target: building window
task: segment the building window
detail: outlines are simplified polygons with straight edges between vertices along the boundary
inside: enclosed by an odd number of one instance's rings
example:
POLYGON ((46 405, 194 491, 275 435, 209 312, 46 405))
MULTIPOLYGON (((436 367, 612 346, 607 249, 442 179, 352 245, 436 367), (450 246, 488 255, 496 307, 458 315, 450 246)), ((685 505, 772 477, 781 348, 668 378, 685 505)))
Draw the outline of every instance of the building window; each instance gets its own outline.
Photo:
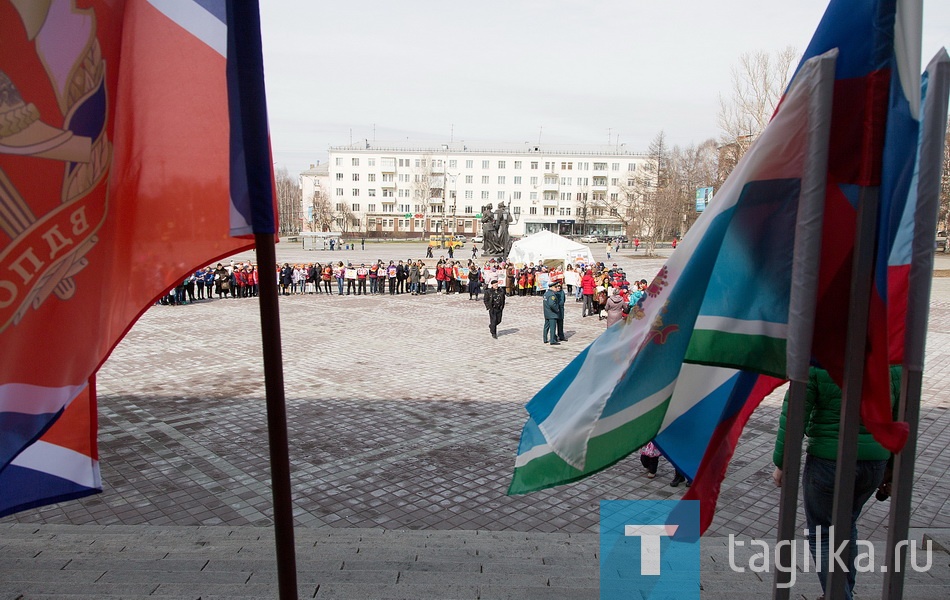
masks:
POLYGON ((337 203, 335 206, 335 210, 341 212, 345 210, 345 204, 343 203, 337 203))
POLYGON ((360 178, 358 173, 353 173, 352 176, 352 181, 359 181, 360 178))
POLYGON ((467 159, 465 165, 467 169, 472 169, 473 167, 473 160, 469 159, 468 161, 467 159))
POLYGON ((611 202, 617 202, 618 200, 618 194, 616 193, 612 193, 611 192, 610 197, 611 202))
POLYGON ((561 166, 561 170, 572 170, 573 168, 573 164, 572 162, 568 162, 562 161, 561 166))
POLYGON ((537 192, 530 192, 529 199, 532 200, 537 200, 537 192))
POLYGON ((618 178, 611 178, 610 183, 611 186, 617 186, 618 184, 618 178))
POLYGON ((472 184, 473 182, 473 176, 471 175, 466 175, 465 178, 465 183, 468 184, 472 184))
POLYGON ((497 193, 497 199, 503 201, 505 198, 505 193, 504 191, 500 191, 498 192, 497 193))
POLYGON ((522 167, 522 161, 514 161, 514 169, 521 169, 522 167))
POLYGON ((521 198, 521 193, 520 191, 517 191, 513 192, 513 199, 516 200, 520 200, 521 198))
POLYGON ((482 176, 481 181, 482 184, 489 184, 489 176, 485 175, 487 176, 482 176))
POLYGON ((359 189, 357 188, 353 188, 352 190, 352 194, 350 194, 354 197, 359 196, 359 189))
POLYGON ((394 178, 393 174, 389 173, 391 174, 383 174, 382 177, 382 182, 393 182, 394 178))
POLYGON ((343 162, 343 161, 342 157, 336 157, 335 160, 335 165, 338 166, 342 166, 343 162))
POLYGON ((636 163, 628 163, 628 171, 633 172, 636 170, 636 163))
POLYGON ((593 165, 593 169, 596 171, 606 171, 607 169, 607 163, 605 162, 594 162, 593 165))
POLYGON ((371 182, 375 182, 376 180, 376 175, 375 173, 372 173, 368 174, 368 181, 371 182))
POLYGON ((375 228, 376 224, 376 219, 372 218, 368 218, 370 219, 367 219, 367 226, 370 228, 375 228))
POLYGON ((504 176, 499 176, 498 179, 498 184, 503 185, 506 183, 506 177, 504 176))
POLYGON ((578 170, 589 170, 590 168, 590 163, 586 162, 579 162, 578 165, 578 170))
POLYGON ((464 194, 465 199, 473 199, 473 191, 471 190, 466 190, 464 194))
POLYGON ((536 176, 530 178, 530 185, 535 186, 538 184, 538 177, 536 176))
POLYGON ((554 216, 555 214, 555 207, 544 207, 544 215, 547 216, 554 216))
POLYGON ((337 172, 339 173, 336 173, 336 180, 341 181, 343 180, 344 176, 345 175, 341 172, 337 172))
POLYGON ((449 160, 449 168, 451 168, 452 169, 457 168, 457 160, 453 159, 451 160, 449 160))
POLYGON ((521 207, 519 206, 514 206, 513 208, 512 206, 512 211, 513 215, 520 215, 521 211, 521 207))
POLYGON ((536 215, 537 213, 537 207, 533 206, 529 207, 529 214, 532 215, 536 215))
POLYGON ((473 207, 471 206, 465 206, 463 212, 466 214, 473 214, 473 207))
POLYGON ((551 172, 553 172, 555 168, 556 163, 552 161, 548 162, 545 162, 545 170, 551 172))
POLYGON ((342 196, 344 192, 343 193, 343 188, 336 188, 335 191, 335 195, 340 196, 342 196))
POLYGON ((376 165, 376 161, 375 158, 369 158, 368 161, 368 166, 373 167, 376 165))
POLYGON ((506 161, 501 160, 499 161, 498 162, 498 167, 499 169, 503 169, 506 168, 506 161))
POLYGON ((482 163, 482 169, 488 169, 490 165, 490 161, 488 160, 483 160, 482 163))
POLYGON ((370 212, 375 212, 376 210, 376 205, 374 204, 368 204, 367 211, 370 212))
POLYGON ((360 210, 360 205, 357 203, 353 203, 351 206, 352 211, 355 212, 359 212, 360 210))
POLYGON ((538 168, 538 164, 540 164, 536 161, 532 161, 530 164, 530 168, 533 170, 537 170, 538 168))
POLYGON ((559 208, 559 215, 562 216, 570 216, 571 214, 571 210, 569 207, 559 208))
POLYGON ((572 178, 570 177, 561 177, 560 180, 560 185, 568 185, 566 186, 572 185, 572 178))
POLYGON ((409 159, 405 159, 402 158, 398 159, 398 163, 399 167, 409 167, 410 165, 409 159))
POLYGON ((354 157, 354 158, 351 159, 351 162, 352 166, 359 166, 359 158, 354 157))
POLYGON ((376 195, 376 189, 369 189, 368 192, 368 196, 373 197, 377 196, 376 195))
POLYGON ((385 197, 393 197, 393 189, 383 189, 382 192, 382 196, 385 197))
POLYGON ((517 185, 521 185, 522 183, 522 177, 520 176, 515 176, 514 179, 514 184, 517 185))
POLYGON ((481 194, 481 198, 485 200, 489 199, 489 192, 487 191, 482 191, 481 194))

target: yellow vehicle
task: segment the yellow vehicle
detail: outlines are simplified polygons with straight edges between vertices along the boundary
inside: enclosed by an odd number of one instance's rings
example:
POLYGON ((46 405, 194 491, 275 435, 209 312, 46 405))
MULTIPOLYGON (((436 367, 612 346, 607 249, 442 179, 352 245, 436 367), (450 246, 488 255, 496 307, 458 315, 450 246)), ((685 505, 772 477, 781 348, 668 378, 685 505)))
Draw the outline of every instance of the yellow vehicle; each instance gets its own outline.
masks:
POLYGON ((429 247, 447 248, 452 247, 453 249, 457 249, 463 246, 463 242, 450 235, 434 235, 429 238, 429 247))

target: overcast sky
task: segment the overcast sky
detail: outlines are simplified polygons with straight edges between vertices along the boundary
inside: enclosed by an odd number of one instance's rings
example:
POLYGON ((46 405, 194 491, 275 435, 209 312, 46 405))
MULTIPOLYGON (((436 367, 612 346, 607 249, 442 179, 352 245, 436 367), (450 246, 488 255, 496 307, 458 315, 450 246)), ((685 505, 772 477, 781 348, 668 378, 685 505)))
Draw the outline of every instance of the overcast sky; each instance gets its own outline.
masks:
MULTIPOLYGON (((774 53, 790 45, 803 52, 827 5, 827 0, 671 0, 650 2, 625 0, 482 0, 466 2, 435 0, 315 2, 308 0, 267 0, 261 3, 266 86, 274 155, 277 165, 295 174, 319 161, 326 162, 328 147, 364 140, 408 144, 460 142, 483 146, 493 142, 559 144, 625 144, 626 150, 645 151, 651 139, 662 129, 671 145, 687 146, 717 136, 718 97, 730 95, 731 73, 742 53, 763 51, 774 53)), ((923 65, 943 46, 950 46, 950 0, 924 0, 923 65)))

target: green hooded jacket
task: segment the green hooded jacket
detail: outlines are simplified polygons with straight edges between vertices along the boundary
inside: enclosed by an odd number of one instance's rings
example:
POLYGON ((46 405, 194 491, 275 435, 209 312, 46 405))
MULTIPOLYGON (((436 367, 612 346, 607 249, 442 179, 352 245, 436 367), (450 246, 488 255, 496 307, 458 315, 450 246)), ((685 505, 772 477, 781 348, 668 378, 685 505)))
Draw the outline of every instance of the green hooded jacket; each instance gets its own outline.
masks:
MULTIPOLYGON (((806 452, 815 457, 831 460, 837 460, 839 425, 842 396, 842 391, 825 370, 812 367, 809 372, 805 410, 805 434, 808 438, 806 452)), ((890 458, 890 452, 877 443, 862 423, 859 430, 857 460, 886 460, 890 458)), ((783 462, 784 445, 788 396, 787 391, 783 404, 773 455, 773 463, 781 469, 783 462)), ((892 406, 896 406, 900 393, 901 367, 895 365, 890 368, 892 406)))

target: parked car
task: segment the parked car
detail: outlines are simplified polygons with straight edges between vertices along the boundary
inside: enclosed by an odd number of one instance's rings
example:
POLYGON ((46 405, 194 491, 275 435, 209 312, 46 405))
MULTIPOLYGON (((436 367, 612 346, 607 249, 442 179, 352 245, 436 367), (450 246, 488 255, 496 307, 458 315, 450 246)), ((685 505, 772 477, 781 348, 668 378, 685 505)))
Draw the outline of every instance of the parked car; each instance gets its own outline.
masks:
POLYGON ((467 241, 467 240, 466 236, 459 234, 458 234, 454 236, 455 240, 463 243, 467 241))
POLYGON ((595 235, 587 235, 579 238, 580 243, 596 243, 600 241, 599 237, 595 235))
POLYGON ((472 242, 475 243, 482 243, 483 241, 483 236, 481 235, 477 235, 472 238, 472 242))

